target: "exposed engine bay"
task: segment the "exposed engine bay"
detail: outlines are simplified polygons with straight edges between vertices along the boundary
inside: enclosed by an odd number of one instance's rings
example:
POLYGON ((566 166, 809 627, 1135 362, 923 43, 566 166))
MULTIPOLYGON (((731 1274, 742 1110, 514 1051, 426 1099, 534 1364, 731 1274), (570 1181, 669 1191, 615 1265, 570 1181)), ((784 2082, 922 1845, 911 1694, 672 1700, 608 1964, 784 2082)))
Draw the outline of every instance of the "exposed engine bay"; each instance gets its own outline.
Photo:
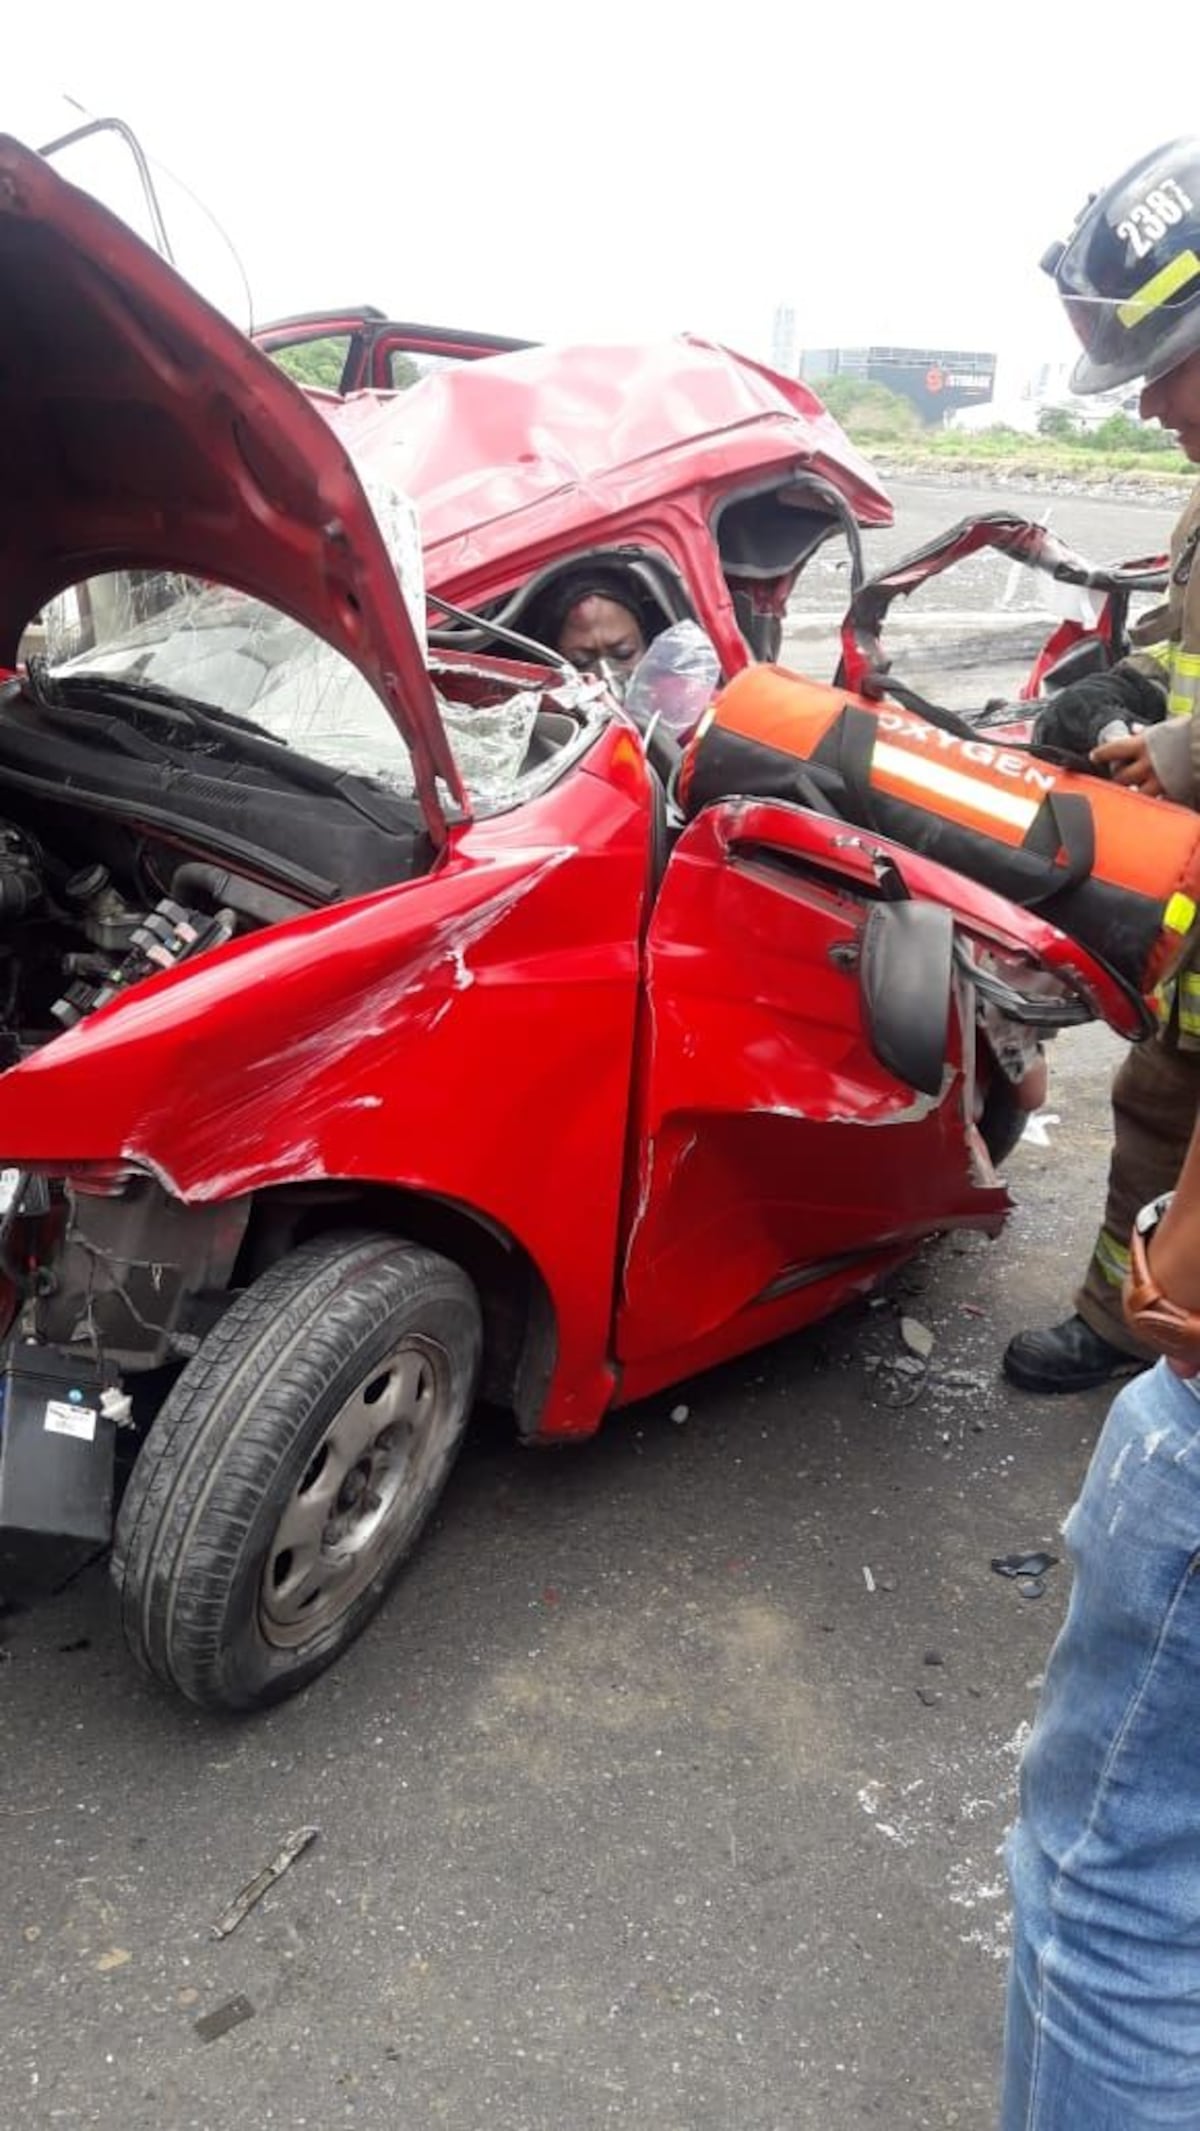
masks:
POLYGON ((432 856, 415 802, 287 748, 253 724, 133 682, 45 672, 35 661, 29 677, 0 690, 0 1065, 7 1067, 129 986, 235 936, 420 873, 432 856))

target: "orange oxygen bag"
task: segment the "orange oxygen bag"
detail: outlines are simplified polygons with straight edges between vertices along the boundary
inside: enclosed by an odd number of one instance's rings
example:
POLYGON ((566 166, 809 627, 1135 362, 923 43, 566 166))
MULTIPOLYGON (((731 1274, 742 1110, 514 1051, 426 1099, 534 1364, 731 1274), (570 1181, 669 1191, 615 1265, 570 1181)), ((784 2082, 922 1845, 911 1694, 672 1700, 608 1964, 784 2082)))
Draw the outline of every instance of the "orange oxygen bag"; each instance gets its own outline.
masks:
POLYGON ((1025 907, 1034 907, 1145 996, 1170 973, 1196 925, 1200 888, 1200 817, 1193 811, 1045 761, 1018 746, 945 728, 894 702, 875 702, 765 665, 741 673, 717 698, 685 751, 677 789, 689 816, 716 798, 744 794, 821 807, 947 865, 1025 907))

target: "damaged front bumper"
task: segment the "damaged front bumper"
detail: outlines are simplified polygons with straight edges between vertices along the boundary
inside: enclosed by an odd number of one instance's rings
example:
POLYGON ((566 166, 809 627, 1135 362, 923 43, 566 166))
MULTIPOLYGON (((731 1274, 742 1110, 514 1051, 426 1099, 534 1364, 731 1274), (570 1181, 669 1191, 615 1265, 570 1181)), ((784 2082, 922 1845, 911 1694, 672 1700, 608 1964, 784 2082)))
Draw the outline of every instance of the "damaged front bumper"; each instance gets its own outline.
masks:
POLYGON ((0 1283, 4 1296, 0 1358, 0 1593, 54 1588, 111 1538, 119 1432, 136 1428, 129 1382, 188 1360, 225 1305, 248 1216, 248 1201, 191 1207, 169 1194, 151 1174, 128 1164, 92 1165, 66 1177, 0 1170, 0 1283))

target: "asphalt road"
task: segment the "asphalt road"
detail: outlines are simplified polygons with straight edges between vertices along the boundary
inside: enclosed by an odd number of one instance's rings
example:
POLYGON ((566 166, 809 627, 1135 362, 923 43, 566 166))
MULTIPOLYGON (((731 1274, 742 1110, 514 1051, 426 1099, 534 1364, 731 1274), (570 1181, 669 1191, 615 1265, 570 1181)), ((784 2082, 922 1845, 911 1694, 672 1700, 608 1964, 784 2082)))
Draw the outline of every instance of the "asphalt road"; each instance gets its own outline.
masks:
MULTIPOLYGON (((980 485, 896 475, 883 477, 894 506, 895 522, 891 528, 867 531, 863 536, 867 571, 873 573, 922 545, 960 519, 979 513, 1003 512, 1044 522, 1088 559, 1100 564, 1125 561, 1164 550, 1185 489, 1146 500, 1094 490, 1072 493, 1002 484, 980 485)), ((1009 565, 1001 560, 981 592, 966 594, 966 603, 982 604, 1002 589, 1009 565)), ((968 563, 945 583, 975 585, 975 563, 968 563)), ((806 572, 809 590, 802 597, 811 598, 818 583, 806 572)))
POLYGON ((421 1554, 373 1628, 343 1664, 299 1700, 248 1724, 211 1720, 151 1689, 126 1664, 98 1568, 42 1609, 0 1623, 0 2083, 7 2123, 130 2131, 256 2131, 263 2125, 570 2131, 842 2131, 991 2126, 1008 1909, 998 1847, 1012 1808, 1016 1759, 1067 1585, 1062 1565, 1033 1602, 989 1568, 992 1556, 1059 1545, 1058 1530, 1106 1406, 1105 1395, 1034 1403, 1003 1386, 996 1361, 1009 1332, 1064 1305, 1089 1242, 1102 1184, 1113 1038, 1087 1029, 1057 1045, 1047 1120, 1010 1161, 1018 1210, 1001 1240, 957 1239, 931 1248, 880 1301, 615 1418, 591 1445, 555 1456, 521 1453, 491 1428, 472 1439, 421 1554), (229 1939, 213 1940, 211 1922, 297 1826, 321 1835, 229 1939), (925 1377, 896 1375, 904 1313, 936 1338, 925 1377), (242 1997, 249 2015, 211 2041, 195 2025, 242 1997))
MULTIPOLYGON (((1057 623, 1071 594, 1054 588, 1044 574, 1013 564, 992 550, 983 550, 893 605, 883 638, 897 676, 956 710, 980 706, 994 694, 1015 696, 1037 650, 1057 623)), ((896 510, 893 527, 863 534, 866 573, 880 571, 969 515, 999 511, 1045 523, 1086 559, 1101 566, 1164 553, 1179 506, 1179 494, 1147 501, 1088 493, 1075 495, 1005 487, 980 488, 895 477, 886 481, 896 510)), ((820 549, 798 583, 786 626, 784 658, 820 678, 831 678, 840 649, 838 629, 849 595, 849 566, 845 543, 836 538, 820 549)))

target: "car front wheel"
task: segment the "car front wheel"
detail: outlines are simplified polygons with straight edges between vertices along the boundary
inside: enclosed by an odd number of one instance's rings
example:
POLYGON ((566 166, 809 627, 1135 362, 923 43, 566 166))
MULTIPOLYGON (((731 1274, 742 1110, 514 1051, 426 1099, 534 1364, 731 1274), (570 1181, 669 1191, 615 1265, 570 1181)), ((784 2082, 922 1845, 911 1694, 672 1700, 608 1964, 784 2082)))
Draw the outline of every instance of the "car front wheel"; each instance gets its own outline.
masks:
POLYGON ((380 1233, 325 1238, 301 1247, 267 1271, 231 1305, 182 1373, 139 1453, 118 1520, 112 1560, 126 1638, 139 1662, 200 1705, 239 1711, 267 1705, 299 1689, 335 1659, 365 1626, 412 1549, 448 1475, 470 1414, 482 1346, 481 1315, 475 1289, 459 1268, 437 1254, 380 1233))

